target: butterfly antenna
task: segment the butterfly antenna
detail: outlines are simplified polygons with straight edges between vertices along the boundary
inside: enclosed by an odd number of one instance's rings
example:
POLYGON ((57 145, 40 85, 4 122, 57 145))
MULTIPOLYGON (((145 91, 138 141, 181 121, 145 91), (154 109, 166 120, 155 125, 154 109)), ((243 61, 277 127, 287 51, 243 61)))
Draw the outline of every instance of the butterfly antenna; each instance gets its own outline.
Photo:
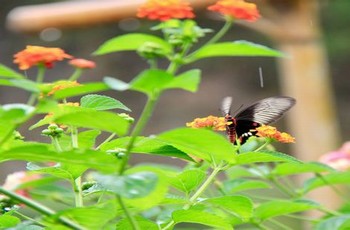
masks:
POLYGON ((234 112, 233 114, 237 114, 238 111, 242 109, 241 108, 245 105, 241 104, 234 112))

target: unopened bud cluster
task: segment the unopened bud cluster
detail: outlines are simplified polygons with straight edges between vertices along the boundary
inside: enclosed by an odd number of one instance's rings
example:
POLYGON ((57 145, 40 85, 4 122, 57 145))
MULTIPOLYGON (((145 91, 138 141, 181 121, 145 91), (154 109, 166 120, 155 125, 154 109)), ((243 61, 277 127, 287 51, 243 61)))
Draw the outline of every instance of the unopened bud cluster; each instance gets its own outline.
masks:
POLYGON ((57 125, 55 124, 50 124, 46 130, 45 128, 42 132, 42 135, 53 137, 61 137, 61 136, 64 131, 64 130, 57 125))

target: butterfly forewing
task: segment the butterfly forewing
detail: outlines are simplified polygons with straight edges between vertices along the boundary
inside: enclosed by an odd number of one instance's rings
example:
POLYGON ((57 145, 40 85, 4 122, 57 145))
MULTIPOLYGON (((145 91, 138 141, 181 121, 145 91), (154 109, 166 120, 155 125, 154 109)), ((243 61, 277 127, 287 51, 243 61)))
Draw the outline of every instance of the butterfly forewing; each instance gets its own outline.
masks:
POLYGON ((270 97, 259 101, 244 109, 235 116, 236 122, 243 121, 252 121, 257 123, 266 125, 276 121, 283 116, 283 114, 293 106, 296 102, 294 98, 288 97, 270 97))

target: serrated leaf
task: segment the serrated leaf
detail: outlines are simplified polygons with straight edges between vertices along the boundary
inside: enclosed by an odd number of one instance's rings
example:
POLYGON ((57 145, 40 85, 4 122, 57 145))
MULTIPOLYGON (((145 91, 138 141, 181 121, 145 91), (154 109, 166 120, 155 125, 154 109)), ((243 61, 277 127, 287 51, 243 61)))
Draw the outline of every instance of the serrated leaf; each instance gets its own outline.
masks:
POLYGON ((301 162, 295 158, 289 155, 274 151, 265 151, 263 152, 248 152, 240 154, 237 157, 237 164, 249 164, 253 163, 270 162, 289 162, 297 164, 300 164, 301 162))
POLYGON ((101 133, 100 131, 96 130, 86 130, 88 131, 80 132, 79 131, 78 138, 78 144, 79 148, 83 148, 88 149, 93 148, 95 145, 96 139, 101 133))
POLYGON ((222 161, 230 162, 235 164, 237 155, 236 152, 236 148, 222 136, 209 130, 199 129, 182 128, 178 128, 161 134, 157 137, 161 140, 179 149, 184 152, 205 160, 209 162, 214 162, 218 163, 222 161))
POLYGON ((136 50, 146 43, 154 43, 158 45, 163 51, 165 53, 170 53, 171 51, 171 47, 169 43, 168 43, 164 40, 156 36, 146 34, 136 33, 130 33, 128 34, 119 36, 106 41, 92 54, 97 55, 101 55, 111 53, 113 52, 128 51, 136 50))
POLYGON ((119 161, 115 157, 111 155, 107 155, 105 152, 101 152, 92 150, 74 149, 67 151, 60 152, 56 152, 51 149, 51 145, 45 144, 29 143, 19 145, 7 150, 2 150, 2 153, 0 155, 0 162, 11 160, 20 160, 36 162, 58 162, 76 165, 79 165, 97 169, 104 172, 113 172, 117 169, 119 165, 119 161))
POLYGON ((90 83, 87 83, 73 87, 63 89, 55 92, 54 97, 56 99, 60 99, 72 97, 76 96, 83 95, 90 93, 94 93, 104 91, 109 90, 109 88, 105 83, 101 82, 94 82, 90 83))
POLYGON ((10 78, 21 79, 26 78, 23 75, 15 71, 4 65, 0 64, 0 77, 6 78, 10 78))
POLYGON ((66 170, 58 166, 46 167, 42 167, 38 165, 31 162, 30 161, 27 165, 27 169, 30 171, 38 172, 42 173, 46 173, 51 175, 57 177, 65 179, 72 181, 74 178, 72 174, 66 170))
POLYGON ((292 163, 285 163, 277 165, 273 171, 271 172, 277 175, 290 175, 304 173, 310 172, 313 173, 330 172, 335 170, 328 166, 320 163, 318 162, 309 162, 305 163, 298 164, 292 163))
POLYGON ((201 210, 177 210, 172 213, 172 217, 176 224, 177 223, 195 223, 213 227, 216 229, 219 229, 232 230, 232 226, 231 225, 228 221, 221 217, 210 213, 204 212, 201 210))
POLYGON ((248 190, 261 189, 268 188, 272 187, 269 184, 263 181, 254 180, 250 180, 241 178, 238 178, 233 180, 227 181, 224 182, 224 190, 230 193, 235 193, 248 190))
POLYGON ((120 176, 110 175, 94 174, 94 177, 98 183, 102 185, 107 190, 123 197, 131 199, 136 198, 140 198, 148 195, 156 186, 158 179, 157 174, 150 172, 139 172, 133 174, 120 176))
POLYGON ((243 41, 227 42, 217 43, 208 45, 203 47, 196 52, 191 56, 189 58, 188 62, 192 62, 200 59, 212 57, 233 56, 255 56, 278 57, 282 57, 284 56, 281 52, 262 45, 257 44, 250 42, 242 40, 243 41))
POLYGON ((274 217, 283 215, 305 211, 317 208, 319 207, 319 204, 312 202, 308 200, 274 200, 272 201, 266 202, 262 204, 255 209, 255 216, 263 221, 264 220, 274 217))
MULTIPOLYGON (((143 137, 137 137, 135 142, 131 151, 134 153, 149 154, 153 154, 163 156, 171 157, 175 157, 191 161, 193 160, 187 154, 171 145, 167 144, 162 141, 155 138, 143 137)), ((109 142, 102 145, 100 148, 102 151, 106 151, 116 149, 126 149, 127 146, 130 140, 130 137, 122 137, 109 142)))
POLYGON ((202 183, 206 176, 205 172, 199 169, 187 169, 174 177, 174 178, 170 180, 171 185, 172 185, 181 191, 182 191, 188 194, 202 183))
POLYGON ((81 107, 94 109, 97 110, 105 110, 116 109, 120 109, 128 111, 132 111, 122 103, 119 101, 113 98, 106 96, 102 95, 90 94, 85 96, 84 96, 80 99, 80 103, 81 107))
POLYGON ((350 172, 340 172, 336 171, 338 172, 333 172, 325 175, 321 175, 317 177, 312 178, 304 182, 303 189, 304 193, 306 193, 312 190, 320 187, 325 186, 340 184, 349 184, 350 182, 350 172))
POLYGON ((203 202, 208 203, 215 205, 228 211, 233 213, 243 220, 243 222, 247 221, 252 217, 253 209, 253 204, 251 200, 247 197, 243 196, 236 195, 238 196, 227 196, 211 198, 207 199, 203 202))

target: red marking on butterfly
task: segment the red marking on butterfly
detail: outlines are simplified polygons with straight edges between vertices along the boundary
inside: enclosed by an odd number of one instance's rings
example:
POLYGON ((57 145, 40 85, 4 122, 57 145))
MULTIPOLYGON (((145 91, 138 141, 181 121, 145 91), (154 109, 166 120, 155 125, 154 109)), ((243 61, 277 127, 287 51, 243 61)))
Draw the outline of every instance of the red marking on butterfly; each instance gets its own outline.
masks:
POLYGON ((260 100, 238 112, 235 116, 231 116, 230 109, 232 102, 232 97, 227 97, 223 99, 221 109, 224 114, 226 122, 230 122, 230 124, 226 126, 226 133, 231 143, 236 143, 238 139, 242 145, 250 136, 255 135, 254 129, 262 125, 266 125, 276 121, 283 116, 285 112, 295 105, 296 101, 294 98, 283 96, 278 96, 274 97, 271 97, 260 100))

